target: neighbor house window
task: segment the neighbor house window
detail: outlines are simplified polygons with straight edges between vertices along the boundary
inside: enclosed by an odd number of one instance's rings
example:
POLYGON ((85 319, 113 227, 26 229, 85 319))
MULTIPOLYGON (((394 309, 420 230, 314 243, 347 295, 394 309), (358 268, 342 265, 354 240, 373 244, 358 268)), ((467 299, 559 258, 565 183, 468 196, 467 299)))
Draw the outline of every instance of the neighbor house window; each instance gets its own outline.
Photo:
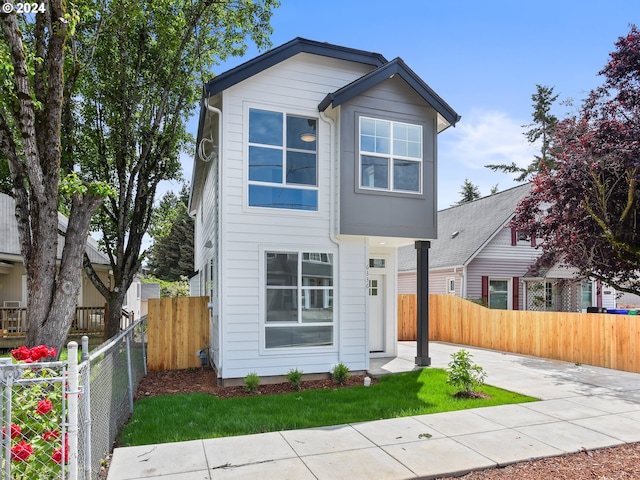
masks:
POLYGON ((392 121, 361 117, 360 122, 359 147, 360 155, 360 188, 413 193, 422 193, 422 126, 392 121))
POLYGON ((266 348, 283 348, 333 345, 334 320, 333 309, 333 253, 266 252, 265 342, 266 348))
POLYGON ((317 119, 299 116, 287 115, 281 112, 253 109, 249 109, 248 179, 248 206, 316 211, 318 207, 317 150, 316 134, 317 119))
POLYGON ((593 285, 591 281, 586 281, 581 283, 581 308, 584 309, 593 306, 593 285))
POLYGON ((451 277, 449 279, 448 277, 446 281, 447 283, 447 293, 450 294, 454 294, 455 296, 455 278, 451 277))
POLYGON ((489 296, 488 300, 489 308, 496 309, 509 309, 510 305, 509 304, 509 288, 510 280, 506 279, 489 279, 489 296))

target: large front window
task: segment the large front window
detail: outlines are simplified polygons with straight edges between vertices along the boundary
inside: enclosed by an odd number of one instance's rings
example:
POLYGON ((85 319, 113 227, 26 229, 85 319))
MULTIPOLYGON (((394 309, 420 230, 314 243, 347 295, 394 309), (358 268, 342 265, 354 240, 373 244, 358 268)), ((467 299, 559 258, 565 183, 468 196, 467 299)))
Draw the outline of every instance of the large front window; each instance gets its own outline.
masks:
POLYGON ((327 253, 275 252, 266 252, 266 287, 265 342, 266 348, 276 348, 333 345, 333 254, 327 253))
POLYGON ((360 122, 359 148, 360 152, 360 188, 413 193, 422 193, 422 126, 377 119, 361 117, 360 122))
POLYGON ((290 115, 279 112, 256 109, 249 109, 248 190, 249 206, 306 210, 318 210, 316 134, 317 119, 290 115))

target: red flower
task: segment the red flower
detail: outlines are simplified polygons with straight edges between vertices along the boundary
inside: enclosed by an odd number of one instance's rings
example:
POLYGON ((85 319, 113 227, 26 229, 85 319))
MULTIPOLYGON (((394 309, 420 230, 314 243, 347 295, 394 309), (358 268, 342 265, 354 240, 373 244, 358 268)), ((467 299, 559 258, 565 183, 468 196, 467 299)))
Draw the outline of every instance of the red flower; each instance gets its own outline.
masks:
MULTIPOLYGON (((12 423, 10 427, 10 434, 12 439, 16 438, 17 437, 22 434, 21 428, 20 426, 12 423)), ((5 427, 2 427, 2 436, 4 439, 5 433, 5 427)))
POLYGON ((34 347, 30 350, 29 357, 32 362, 37 362, 42 359, 51 356, 56 356, 56 351, 54 347, 50 349, 45 345, 41 345, 34 347))
POLYGON ((46 399, 40 401, 36 409, 36 413, 40 415, 43 415, 47 413, 51 410, 53 406, 51 401, 47 398, 44 398, 46 399))
POLYGON ((29 444, 23 440, 11 448, 11 459, 18 462, 26 461, 33 453, 33 447, 29 444))
POLYGON ((26 360, 30 358, 30 351, 26 346, 22 346, 17 349, 11 350, 11 354, 14 359, 18 361, 22 361, 26 360))
POLYGON ((45 345, 40 345, 30 349, 25 346, 22 346, 17 349, 11 351, 11 354, 16 361, 23 361, 26 363, 30 363, 37 362, 44 358, 49 357, 54 357, 58 354, 55 348, 49 348, 45 345))
POLYGON ((60 434, 60 432, 56 430, 52 431, 45 431, 43 434, 43 439, 48 442, 55 439, 59 438, 60 434))
MULTIPOLYGON (((52 456, 52 460, 57 463, 60 464, 62 461, 62 448, 56 448, 53 453, 52 456)), ((65 436, 65 440, 64 449, 65 453, 64 460, 66 464, 68 461, 69 449, 66 434, 65 436)))

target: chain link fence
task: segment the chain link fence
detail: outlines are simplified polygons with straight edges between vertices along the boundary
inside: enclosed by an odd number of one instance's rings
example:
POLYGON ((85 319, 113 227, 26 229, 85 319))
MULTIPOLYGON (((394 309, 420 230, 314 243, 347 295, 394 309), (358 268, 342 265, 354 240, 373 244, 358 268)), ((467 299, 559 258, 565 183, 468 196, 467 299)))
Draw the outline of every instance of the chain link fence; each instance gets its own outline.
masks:
POLYGON ((111 451, 116 436, 133 411, 133 396, 141 379, 146 373, 146 316, 118 335, 89 353, 87 336, 83 338, 81 364, 77 362, 77 343, 69 343, 69 362, 11 364, 10 358, 0 365, 0 386, 2 390, 2 446, 0 453, 2 480, 16 479, 95 480, 99 475, 103 461, 111 451))
POLYGON ((2 479, 40 479, 44 480, 66 478, 67 469, 62 459, 68 459, 67 406, 67 364, 63 362, 54 363, 4 364, 0 370, 0 382, 2 386, 2 447, 0 455, 2 459, 2 479))

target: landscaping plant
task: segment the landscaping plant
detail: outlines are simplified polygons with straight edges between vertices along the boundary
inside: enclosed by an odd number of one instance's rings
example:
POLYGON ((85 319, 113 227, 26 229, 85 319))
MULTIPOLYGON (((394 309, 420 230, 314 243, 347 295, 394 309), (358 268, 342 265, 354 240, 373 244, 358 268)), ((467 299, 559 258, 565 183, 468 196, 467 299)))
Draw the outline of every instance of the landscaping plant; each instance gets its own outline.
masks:
POLYGON ((332 378, 339 384, 343 385, 350 376, 349 367, 342 362, 335 365, 331 373, 332 378))
POLYGON ((469 397, 473 396, 474 392, 483 385, 486 377, 486 373, 481 366, 473 364, 471 359, 474 355, 463 349, 451 355, 453 360, 448 365, 448 376, 447 383, 459 389, 457 393, 469 397))
POLYGON ((259 386, 260 382, 260 378, 255 371, 247 375, 244 379, 244 385, 246 393, 255 393, 259 386))
POLYGON ((300 390, 301 382, 303 374, 303 371, 299 370, 296 368, 297 369, 292 369, 288 372, 286 376, 287 380, 291 383, 295 390, 300 390))

